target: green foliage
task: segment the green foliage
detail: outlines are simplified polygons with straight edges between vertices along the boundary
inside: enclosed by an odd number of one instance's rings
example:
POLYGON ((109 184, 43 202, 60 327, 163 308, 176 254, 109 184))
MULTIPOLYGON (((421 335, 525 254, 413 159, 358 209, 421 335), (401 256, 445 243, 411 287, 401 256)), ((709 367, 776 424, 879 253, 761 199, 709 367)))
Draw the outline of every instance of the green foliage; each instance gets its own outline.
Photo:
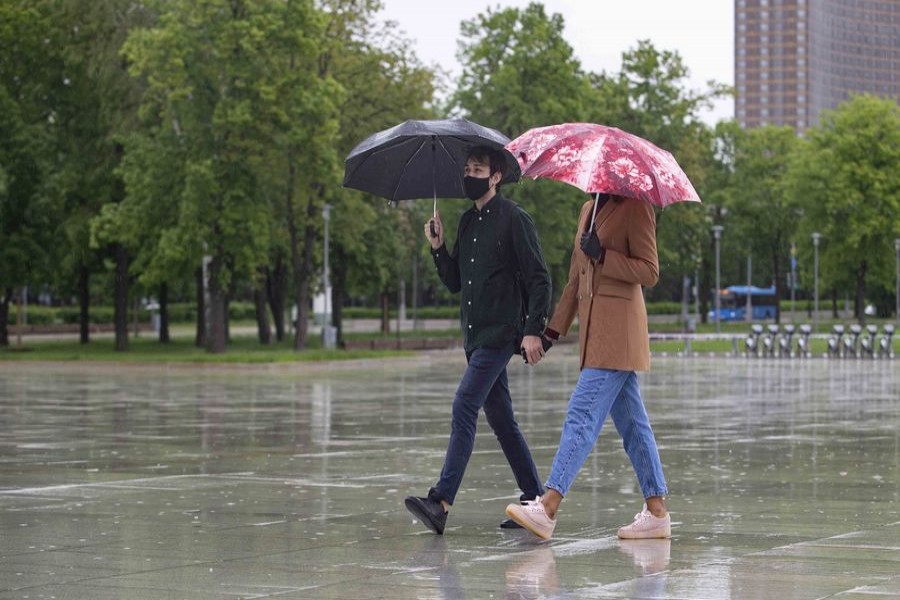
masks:
POLYGON ((53 25, 43 3, 32 4, 3 2, 0 6, 0 295, 5 295, 6 289, 47 280, 52 274, 51 243, 55 220, 58 216, 59 207, 51 193, 48 181, 53 165, 52 141, 58 104, 57 94, 62 82, 62 68, 53 25))
MULTIPOLYGON (((727 198, 724 203, 728 211, 725 222, 726 231, 723 238, 730 248, 738 249, 744 257, 749 252, 753 258, 754 284, 766 287, 772 284, 776 286, 778 299, 783 296, 782 290, 786 289, 784 275, 788 270, 790 242, 794 238, 800 209, 797 203, 785 190, 785 179, 790 157, 797 143, 797 138, 792 128, 768 126, 745 131, 739 130, 733 132, 733 174, 724 192, 727 198)), ((745 276, 739 282, 746 281, 745 276)))
POLYGON ((798 227, 798 243, 807 274, 806 281, 810 280, 812 245, 809 240, 812 232, 822 233, 820 252, 820 289, 856 289, 859 298, 868 282, 884 290, 893 288, 893 240, 900 236, 900 109, 895 101, 862 95, 841 104, 837 110, 823 115, 820 125, 809 130, 793 157, 787 177, 787 191, 803 211, 798 227))

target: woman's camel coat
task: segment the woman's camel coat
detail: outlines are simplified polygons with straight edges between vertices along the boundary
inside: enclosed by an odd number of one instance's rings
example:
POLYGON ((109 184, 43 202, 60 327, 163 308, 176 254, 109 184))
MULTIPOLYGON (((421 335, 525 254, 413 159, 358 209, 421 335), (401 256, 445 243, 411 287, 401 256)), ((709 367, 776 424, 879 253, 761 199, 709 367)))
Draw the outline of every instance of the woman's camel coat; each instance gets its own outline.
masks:
POLYGON ((571 259, 569 278, 548 327, 563 335, 567 333, 576 315, 579 319, 579 327, 581 367, 633 371, 649 371, 650 361, 647 315, 641 286, 653 287, 658 281, 659 269, 656 242, 656 223, 652 205, 642 200, 612 198, 598 211, 594 226, 605 252, 604 263, 598 264, 580 250, 580 236, 590 222, 593 200, 586 202, 582 208, 571 259))

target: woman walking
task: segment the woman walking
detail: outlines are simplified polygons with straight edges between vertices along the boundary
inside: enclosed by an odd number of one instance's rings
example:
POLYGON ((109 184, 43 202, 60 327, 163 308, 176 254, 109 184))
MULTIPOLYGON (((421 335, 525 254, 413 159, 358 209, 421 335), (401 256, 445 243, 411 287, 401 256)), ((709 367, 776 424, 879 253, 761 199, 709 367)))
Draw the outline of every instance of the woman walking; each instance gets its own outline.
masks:
POLYGON ((548 343, 567 333, 576 315, 579 319, 580 377, 570 399, 559 446, 554 459, 544 495, 530 502, 509 505, 506 510, 509 517, 539 537, 549 540, 556 525, 557 510, 598 438, 607 415, 611 415, 636 474, 645 502, 632 523, 618 529, 618 537, 627 539, 668 538, 671 534, 671 522, 664 499, 667 489, 654 435, 641 396, 636 371, 648 371, 650 362, 647 318, 641 286, 655 286, 659 276, 655 217, 652 206, 647 202, 602 194, 582 207, 570 265, 569 279, 544 335, 548 343))

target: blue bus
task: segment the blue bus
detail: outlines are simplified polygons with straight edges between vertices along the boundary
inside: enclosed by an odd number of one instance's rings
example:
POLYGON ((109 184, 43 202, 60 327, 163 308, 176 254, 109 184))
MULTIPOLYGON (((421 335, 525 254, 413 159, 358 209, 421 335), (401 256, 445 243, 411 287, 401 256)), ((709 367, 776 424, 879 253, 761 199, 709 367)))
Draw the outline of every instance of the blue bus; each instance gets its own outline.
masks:
MULTIPOLYGON (((752 320, 761 320, 775 318, 776 290, 774 286, 767 288, 761 288, 754 286, 730 286, 719 291, 721 304, 720 315, 721 321, 745 321, 748 294, 750 298, 752 309, 752 320)), ((713 309, 708 312, 708 319, 714 323, 717 319, 715 312, 715 297, 713 297, 713 309)))

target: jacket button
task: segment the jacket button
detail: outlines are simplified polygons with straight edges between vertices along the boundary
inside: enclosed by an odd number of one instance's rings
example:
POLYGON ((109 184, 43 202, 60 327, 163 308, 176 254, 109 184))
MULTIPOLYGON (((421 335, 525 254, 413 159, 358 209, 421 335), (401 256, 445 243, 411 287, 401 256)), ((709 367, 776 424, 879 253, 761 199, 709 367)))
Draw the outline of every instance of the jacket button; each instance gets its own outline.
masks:
POLYGON ((585 269, 582 269, 581 272, 582 275, 586 274, 585 273, 585 269))

